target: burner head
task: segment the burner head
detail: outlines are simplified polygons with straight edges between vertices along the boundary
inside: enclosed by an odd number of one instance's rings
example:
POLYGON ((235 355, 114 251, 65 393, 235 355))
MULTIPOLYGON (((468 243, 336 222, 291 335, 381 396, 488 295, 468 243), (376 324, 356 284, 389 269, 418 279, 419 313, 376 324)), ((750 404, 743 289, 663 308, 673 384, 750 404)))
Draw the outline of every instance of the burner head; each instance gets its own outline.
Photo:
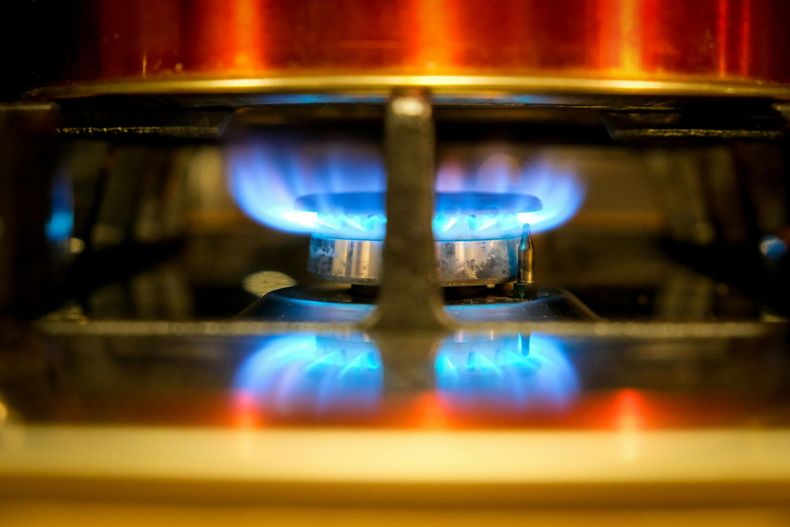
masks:
MULTIPOLYGON (((445 286, 493 285, 509 282, 515 278, 518 266, 518 250, 519 238, 508 239, 459 241, 439 241, 435 243, 440 285, 445 286)), ((381 276, 384 242, 376 240, 357 240, 337 239, 314 236, 311 240, 308 270, 316 276, 329 281, 360 285, 377 285, 381 276)))
MULTIPOLYGON (((434 233, 438 241, 457 241, 482 240, 490 237, 491 232, 501 233, 499 238, 513 238, 519 236, 526 215, 540 211, 543 207, 539 198, 526 194, 512 194, 481 192, 438 192, 435 199, 434 233)), ((296 199, 294 206, 296 210, 317 215, 317 221, 325 225, 331 225, 335 231, 353 233, 353 239, 383 240, 386 221, 385 192, 336 192, 304 195, 296 199)))
MULTIPOLYGON (((533 195, 477 192, 441 193, 436 194, 434 224, 439 282, 444 286, 492 285, 509 282, 516 277, 518 266, 518 237, 522 229, 523 215, 541 210, 541 201, 533 195), (508 236, 486 239, 485 235, 493 229, 508 236)), ((300 211, 318 215, 319 221, 337 227, 340 231, 344 225, 353 226, 348 232, 365 233, 366 239, 330 237, 314 234, 310 246, 309 271, 321 278, 332 281, 360 285, 376 285, 379 281, 382 267, 383 235, 385 231, 385 194, 381 192, 344 192, 304 195, 296 200, 295 207, 300 211)))

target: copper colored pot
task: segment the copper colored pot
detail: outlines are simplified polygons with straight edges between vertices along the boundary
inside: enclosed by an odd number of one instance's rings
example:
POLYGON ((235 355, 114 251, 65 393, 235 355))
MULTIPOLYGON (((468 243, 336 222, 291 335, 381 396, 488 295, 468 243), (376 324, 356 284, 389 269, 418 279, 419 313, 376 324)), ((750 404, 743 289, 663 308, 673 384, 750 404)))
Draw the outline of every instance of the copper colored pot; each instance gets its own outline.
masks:
POLYGON ((175 90, 266 88, 361 88, 403 84, 422 84, 471 88, 608 91, 650 89, 669 91, 784 94, 790 85, 790 3, 783 0, 210 0, 81 0, 68 18, 56 20, 58 37, 44 43, 43 56, 61 57, 46 64, 41 72, 46 84, 98 82, 93 89, 119 92, 151 89, 136 81, 165 83, 175 90), (220 78, 225 83, 207 84, 220 78))

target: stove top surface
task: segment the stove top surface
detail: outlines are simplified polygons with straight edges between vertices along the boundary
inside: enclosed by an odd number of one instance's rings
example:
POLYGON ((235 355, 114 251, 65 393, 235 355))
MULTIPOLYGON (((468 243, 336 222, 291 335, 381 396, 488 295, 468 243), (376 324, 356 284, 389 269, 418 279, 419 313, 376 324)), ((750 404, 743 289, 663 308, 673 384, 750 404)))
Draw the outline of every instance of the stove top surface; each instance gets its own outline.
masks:
POLYGON ((0 486, 7 496, 124 496, 125 500, 156 496, 258 502, 266 495, 278 502, 412 504, 461 503, 468 505, 581 504, 605 500, 608 506, 643 503, 786 503, 790 462, 786 447, 790 438, 790 361, 785 352, 785 328, 753 325, 632 325, 572 323, 541 327, 555 332, 501 333, 462 331, 433 342, 414 333, 384 342, 361 333, 323 333, 251 321, 190 323, 97 321, 80 324, 43 323, 35 333, 6 324, 3 333, 7 349, 25 349, 6 353, 0 371, 0 486))

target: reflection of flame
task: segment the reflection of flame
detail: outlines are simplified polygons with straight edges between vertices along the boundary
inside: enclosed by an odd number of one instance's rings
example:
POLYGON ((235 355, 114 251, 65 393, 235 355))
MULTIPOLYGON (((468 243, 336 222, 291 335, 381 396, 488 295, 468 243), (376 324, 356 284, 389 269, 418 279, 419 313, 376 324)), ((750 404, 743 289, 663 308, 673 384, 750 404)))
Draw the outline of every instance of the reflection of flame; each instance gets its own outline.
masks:
POLYGON ((534 334, 528 337, 520 335, 500 336, 464 336, 459 339, 448 339, 442 345, 436 357, 434 366, 439 390, 451 404, 464 406, 487 405, 493 404, 500 409, 544 408, 551 409, 562 409, 574 400, 579 389, 577 376, 574 368, 567 358, 561 342, 555 338, 543 335, 534 334))
POLYGON ((361 337, 316 336, 318 335, 292 335, 268 339, 264 346, 245 360, 238 372, 234 384, 236 402, 242 407, 253 406, 285 415, 295 413, 355 412, 372 410, 377 406, 382 387, 382 367, 380 357, 375 345, 361 337))
POLYGON ((616 396, 615 403, 617 409, 616 424, 620 432, 620 442, 623 459, 627 461, 633 461, 637 459, 639 455, 640 445, 640 430, 644 425, 643 421, 641 397, 638 391, 633 389, 620 389, 616 396))
MULTIPOLYGON (((386 219, 383 210, 383 199, 379 211, 344 213, 331 207, 320 208, 321 200, 314 200, 319 210, 299 208, 298 199, 307 195, 322 196, 354 192, 383 192, 385 188, 385 173, 380 154, 375 148, 358 143, 338 142, 310 143, 296 141, 269 139, 232 147, 228 160, 231 192, 242 210, 257 221, 281 230, 343 238, 364 239, 380 239, 384 236, 386 219)), ((434 221, 434 234, 438 240, 484 239, 519 237, 523 224, 529 223, 535 233, 559 226, 574 215, 582 203, 584 192, 579 181, 572 172, 558 169, 547 163, 536 165, 525 164, 506 154, 496 153, 489 156, 478 166, 449 157, 442 161, 437 178, 437 192, 456 195, 489 194, 536 196, 543 205, 539 211, 507 210, 474 214, 437 209, 434 221)))

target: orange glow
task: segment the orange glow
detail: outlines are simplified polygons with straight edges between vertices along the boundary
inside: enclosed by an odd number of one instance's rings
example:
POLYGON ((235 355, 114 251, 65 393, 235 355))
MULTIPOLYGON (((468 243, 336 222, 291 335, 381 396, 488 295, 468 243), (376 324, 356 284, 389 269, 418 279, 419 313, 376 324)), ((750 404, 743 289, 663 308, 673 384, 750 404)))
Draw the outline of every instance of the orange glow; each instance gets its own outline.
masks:
POLYGON ((205 60, 205 57, 213 57, 208 65, 212 67, 226 67, 241 72, 251 72, 266 66, 265 34, 267 17, 264 8, 265 4, 260 0, 238 0, 220 3, 216 0, 198 0, 195 12, 206 14, 198 19, 198 32, 203 42, 196 43, 200 60, 205 60))
POLYGON ((642 395, 637 389, 630 388, 618 390, 615 400, 615 404, 617 409, 617 418, 619 424, 627 423, 636 425, 641 427, 644 423, 644 403, 642 395))
POLYGON ((640 451, 640 438, 639 433, 644 427, 644 414, 641 394, 636 389, 623 389, 618 391, 615 399, 616 411, 616 427, 620 433, 620 445, 622 456, 625 461, 634 461, 639 457, 640 451))
POLYGON ((620 39, 618 63, 619 70, 626 73, 635 73, 642 70, 641 58, 642 56, 642 40, 641 23, 643 19, 650 16, 649 13, 639 13, 640 0, 622 0, 620 4, 619 25, 620 39))
POLYGON ((642 61, 642 20, 650 16, 650 3, 639 0, 602 0, 605 9, 599 11, 597 20, 598 62, 601 67, 614 73, 622 73, 633 74, 640 73, 642 61))
MULTIPOLYGON (((751 66, 750 62, 752 53, 754 52, 751 41, 751 28, 752 22, 751 18, 752 0, 743 0, 739 17, 740 21, 740 41, 739 72, 741 76, 746 77, 750 74, 751 66)), ((787 53, 786 49, 782 51, 782 53, 787 53)))
POLYGON ((240 392, 235 395, 233 402, 233 410, 234 424, 237 428, 246 429, 250 429, 258 427, 261 423, 261 417, 257 408, 254 396, 248 393, 240 392))
POLYGON ((598 52, 598 63, 601 68, 610 69, 614 69, 617 61, 617 50, 620 45, 619 18, 611 16, 612 12, 617 10, 620 4, 618 0, 604 0, 604 4, 606 8, 605 12, 598 12, 599 19, 597 21, 597 35, 593 36, 599 41, 598 52))
POLYGON ((439 395, 432 392, 422 394, 417 398, 414 408, 415 424, 424 428, 431 429, 436 429, 447 428, 450 422, 445 403, 439 395))
POLYGON ((420 69, 428 73, 434 72, 455 64, 456 55, 454 47, 455 34, 453 26, 453 11, 456 4, 451 0, 415 0, 416 6, 414 11, 415 21, 413 27, 414 33, 411 50, 413 63, 420 69))
POLYGON ((227 3, 233 8, 232 19, 239 31, 229 36, 233 46, 233 57, 234 65, 242 69, 255 69, 261 67, 265 64, 263 54, 264 50, 261 35, 266 29, 263 25, 266 19, 262 14, 261 2, 257 0, 238 0, 227 3))
POLYGON ((208 0, 147 2, 143 0, 78 0, 74 27, 63 27, 66 43, 59 40, 41 54, 56 58, 63 56, 61 68, 53 71, 54 81, 102 80, 186 76, 247 76, 336 74, 513 75, 638 80, 651 79, 746 79, 751 81, 790 83, 790 34, 783 25, 790 15, 790 4, 785 0, 409 0, 394 2, 390 0, 208 0), (63 54, 63 48, 80 50, 78 55, 63 54))
POLYGON ((729 26, 729 8, 730 0, 719 0, 717 6, 718 10, 717 19, 717 60, 719 75, 725 76, 728 68, 727 41, 729 26))

